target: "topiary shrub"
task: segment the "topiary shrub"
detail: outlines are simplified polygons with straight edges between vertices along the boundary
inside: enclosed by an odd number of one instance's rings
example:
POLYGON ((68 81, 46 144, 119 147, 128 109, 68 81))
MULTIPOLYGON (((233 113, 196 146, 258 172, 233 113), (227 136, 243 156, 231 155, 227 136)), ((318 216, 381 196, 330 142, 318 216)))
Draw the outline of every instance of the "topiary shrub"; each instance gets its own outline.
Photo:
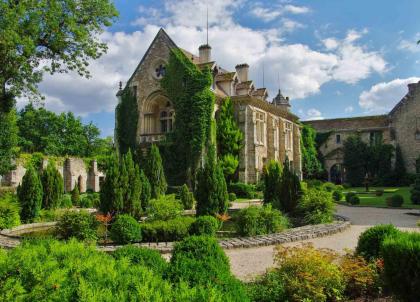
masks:
POLYGON ((68 211, 63 214, 58 221, 57 229, 60 236, 64 239, 68 239, 73 237, 80 240, 97 240, 97 230, 99 223, 94 216, 85 211, 82 210, 77 212, 75 211, 68 211))
POLYGON ((151 221, 158 220, 169 220, 181 216, 183 210, 183 206, 179 201, 175 199, 175 193, 170 195, 161 195, 158 199, 154 199, 150 200, 148 207, 146 211, 147 215, 147 220, 151 221))
POLYGON ((401 232, 398 236, 387 236, 383 242, 381 252, 384 262, 384 272, 387 288, 402 301, 420 301, 420 279, 419 275, 420 269, 420 234, 414 233, 401 232))
POLYGON ((110 236, 113 241, 121 244, 125 244, 137 241, 141 241, 141 231, 140 224, 131 216, 127 214, 121 214, 116 217, 114 222, 112 223, 110 231, 110 236))
POLYGON ((214 237, 204 236, 191 236, 178 243, 175 245, 168 270, 168 278, 173 282, 177 283, 184 280, 190 286, 196 286, 201 285, 214 287, 222 291, 224 294, 225 301, 249 301, 245 291, 243 285, 231 275, 229 261, 223 250, 214 237))
POLYGON ((346 202, 350 204, 350 201, 352 197, 357 196, 355 192, 348 192, 345 196, 345 198, 346 202))
POLYGON ((190 229, 190 234, 195 235, 204 235, 215 236, 217 231, 220 227, 220 223, 219 222, 215 217, 211 216, 200 216, 191 224, 190 229))
POLYGON ((230 183, 228 186, 228 192, 231 193, 235 193, 237 197, 243 198, 247 198, 252 199, 255 197, 255 187, 256 186, 252 185, 238 182, 236 183, 230 183))
POLYGON ((141 225, 141 229, 143 241, 148 242, 166 242, 177 241, 181 240, 189 235, 190 226, 195 220, 195 218, 188 216, 184 216, 182 217, 178 217, 170 220, 164 221, 159 220, 150 222, 142 223, 141 225))
POLYGON ((237 198, 237 197, 235 193, 229 193, 229 201, 232 202, 236 200, 237 198))
POLYGON ((343 193, 340 191, 334 190, 336 191, 333 191, 332 195, 334 200, 338 202, 339 201, 341 201, 343 197, 343 193))
POLYGON ((162 257, 159 251, 151 249, 138 247, 131 245, 126 245, 126 246, 119 248, 111 254, 116 259, 120 259, 127 258, 131 264, 144 266, 150 269, 161 276, 167 268, 168 264, 162 257))
POLYGON ((71 200, 73 205, 79 205, 80 199, 80 194, 78 184, 75 184, 75 185, 72 191, 71 192, 71 200))
POLYGON ((188 187, 185 184, 179 188, 178 195, 179 199, 180 199, 184 209, 188 210, 193 208, 194 204, 194 198, 193 193, 189 191, 188 187))
POLYGON ((362 233, 359 237, 358 242, 356 249, 356 253, 364 257, 368 261, 381 257, 380 250, 382 243, 387 236, 394 236, 400 234, 400 231, 392 225, 378 225, 368 229, 362 233))
POLYGON ((34 219, 38 217, 42 204, 42 196, 43 194, 42 189, 42 185, 38 174, 31 165, 27 170, 22 180, 22 183, 18 186, 17 191, 17 195, 19 203, 20 203, 21 211, 20 215, 22 220, 25 222, 30 222, 34 219))
POLYGON ((19 214, 20 210, 19 205, 17 201, 15 196, 11 194, 5 194, 4 196, 0 198, 0 229, 9 229, 16 226, 20 225, 20 216, 19 214))
POLYGON ((326 191, 315 188, 311 188, 305 191, 298 205, 296 211, 297 216, 301 221, 302 224, 313 224, 328 223, 333 221, 333 216, 335 208, 335 205, 332 199, 332 194, 326 191))
POLYGON ((356 205, 360 204, 360 200, 359 196, 355 195, 354 195, 349 199, 349 203, 352 205, 356 205))
POLYGON ((386 204, 387 202, 388 207, 401 207, 404 202, 404 199, 402 195, 398 194, 394 194, 386 199, 386 204))
POLYGON ((275 261, 278 267, 273 270, 279 281, 277 282, 283 284, 285 295, 287 299, 279 301, 338 301, 342 300, 344 290, 345 286, 340 269, 334 262, 337 258, 336 254, 329 250, 319 250, 310 245, 304 245, 300 247, 287 247, 279 246, 276 248, 275 261))
POLYGON ((280 211, 272 208, 270 204, 262 207, 253 206, 240 210, 236 217, 235 222, 235 228, 237 233, 242 236, 252 236, 280 232, 288 227, 289 223, 286 217, 284 217, 280 211))

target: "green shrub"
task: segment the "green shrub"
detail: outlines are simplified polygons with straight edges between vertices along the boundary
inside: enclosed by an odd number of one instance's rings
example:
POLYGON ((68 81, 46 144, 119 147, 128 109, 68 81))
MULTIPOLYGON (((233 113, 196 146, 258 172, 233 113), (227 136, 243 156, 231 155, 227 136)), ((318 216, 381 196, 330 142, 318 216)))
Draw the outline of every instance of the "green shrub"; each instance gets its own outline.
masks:
POLYGON ((15 196, 9 193, 4 195, 0 198, 0 229, 7 229, 20 225, 20 218, 19 214, 20 210, 19 205, 17 201, 15 196))
POLYGON ((105 253, 97 251, 94 246, 90 246, 74 241, 65 242, 46 240, 25 242, 18 247, 7 252, 0 251, 0 270, 2 274, 2 281, 0 285, 0 296, 3 301, 139 301, 204 301, 225 302, 224 293, 215 286, 203 287, 205 286, 189 287, 183 282, 176 284, 172 284, 156 273, 142 265, 133 265, 125 259, 116 259, 105 253))
POLYGON ((336 185, 330 182, 325 182, 322 186, 322 188, 328 192, 332 192, 336 189, 336 185))
POLYGON ((255 190, 256 190, 254 185, 247 184, 238 182, 239 183, 230 183, 228 186, 228 192, 231 193, 235 193, 237 197, 242 198, 247 198, 251 199, 255 197, 255 190))
POLYGON ((10 187, 0 186, 0 199, 6 196, 7 195, 11 194, 12 195, 16 194, 17 188, 15 187, 10 187))
POLYGON ((263 194, 264 198, 264 204, 270 204, 276 208, 280 210, 280 206, 282 195, 281 197, 282 179, 283 169, 282 165, 278 162, 274 160, 270 160, 267 165, 265 165, 263 174, 264 188, 263 194))
POLYGON ((83 211, 68 211, 63 214, 59 219, 57 227, 58 233, 62 238, 67 239, 73 237, 80 240, 97 240, 97 229, 99 224, 95 217, 87 212, 82 210, 83 211))
POLYGON ((42 185, 38 174, 32 166, 29 166, 22 180, 22 182, 19 186, 17 190, 17 194, 21 209, 21 214, 20 212, 21 219, 25 222, 30 222, 37 218, 41 209, 42 203, 42 196, 43 194, 42 189, 42 185))
POLYGON ((334 253, 329 250, 318 250, 309 245, 301 247, 285 247, 279 246, 276 251, 275 260, 278 267, 273 271, 283 285, 286 297, 285 301, 341 301, 345 287, 340 269, 333 261, 338 257, 334 253))
POLYGON ((243 285, 231 275, 229 261, 223 250, 214 237, 204 236, 191 236, 176 244, 171 258, 168 273, 168 278, 176 283, 182 280, 191 286, 195 286, 199 285, 206 286, 213 286, 222 291, 225 296, 225 301, 249 301, 243 285))
POLYGON ((168 266, 166 261, 162 257, 159 251, 151 249, 138 247, 131 245, 126 245, 126 246, 119 248, 111 254, 115 259, 119 259, 126 258, 130 261, 131 264, 144 266, 151 269, 151 270, 160 275, 164 273, 168 266))
POLYGON ((352 197, 357 196, 355 192, 348 192, 345 196, 345 198, 346 202, 350 204, 350 201, 352 197))
POLYGON ((389 207, 401 207, 404 202, 404 199, 402 195, 398 194, 395 194, 385 200, 387 201, 386 202, 389 207))
POLYGON ((273 209, 270 204, 262 207, 253 206, 240 210, 236 217, 235 226, 236 231, 239 235, 244 236, 252 236, 279 232, 287 228, 289 224, 287 218, 283 216, 281 212, 276 209, 273 209))
POLYGON ((48 209, 42 209, 40 212, 39 216, 33 221, 38 222, 51 222, 58 221, 66 211, 67 210, 59 209, 52 209, 46 210, 48 209))
POLYGON ((190 230, 190 234, 195 235, 204 235, 215 236, 220 226, 219 222, 215 217, 211 216, 199 216, 191 225, 190 230))
POLYGON ((349 203, 352 205, 356 205, 360 204, 360 200, 359 196, 355 195, 354 195, 349 199, 349 203))
POLYGON ((188 216, 183 217, 179 217, 166 221, 156 220, 158 221, 146 222, 141 224, 142 239, 146 242, 166 242, 177 241, 181 240, 189 235, 189 230, 191 225, 195 220, 195 218, 188 216))
POLYGON ((75 185, 72 191, 71 192, 71 196, 72 204, 75 205, 79 205, 80 199, 80 193, 79 189, 78 184, 75 184, 75 185))
POLYGON ((60 197, 59 205, 60 203, 60 208, 70 208, 74 205, 72 203, 71 196, 68 194, 63 194, 61 198, 60 197))
POLYGON ((61 197, 64 192, 64 185, 63 178, 53 163, 50 160, 45 170, 43 170, 40 178, 42 183, 43 191, 43 208, 48 209, 53 209, 59 207, 59 202, 61 197))
POLYGON ((112 223, 110 231, 110 236, 113 241, 121 244, 125 244, 137 241, 141 241, 141 233, 140 224, 131 216, 127 214, 121 214, 116 217, 114 222, 112 223))
POLYGON ((236 200, 237 198, 237 197, 235 193, 229 193, 229 201, 232 202, 236 200))
POLYGON ((88 194, 83 194, 80 200, 79 206, 83 208, 98 208, 100 204, 100 197, 98 193, 86 193, 88 194))
POLYGON ((253 282, 247 284, 247 291, 248 295, 252 301, 259 302, 268 302, 287 301, 286 293, 284 287, 283 282, 276 272, 270 271, 258 278, 253 282))
POLYGON ((339 200, 340 202, 343 197, 343 193, 340 191, 334 190, 336 191, 333 191, 332 195, 334 200, 338 202, 339 200))
POLYGON ((420 279, 419 275, 420 269, 420 234, 416 233, 401 232, 398 236, 387 236, 383 242, 381 251, 384 262, 384 272, 387 288, 402 301, 420 301, 420 279))
POLYGON ((175 193, 170 195, 161 195, 158 199, 154 199, 150 200, 149 205, 146 211, 148 216, 148 220, 152 221, 155 220, 169 220, 181 216, 183 209, 182 205, 179 201, 175 199, 175 193))
POLYGON ((185 185, 181 186, 178 192, 178 196, 181 201, 182 204, 184 209, 188 210, 193 208, 194 204, 194 198, 193 193, 189 191, 188 187, 184 184, 185 185))
POLYGON ((410 198, 413 204, 420 204, 420 174, 416 174, 416 175, 415 179, 414 184, 411 191, 409 192, 411 193, 410 198))
POLYGON ((333 221, 333 217, 335 206, 334 202, 333 202, 331 193, 326 191, 315 188, 309 188, 303 195, 297 207, 296 211, 298 216, 303 224, 313 224, 328 223, 333 221))
POLYGON ((359 237, 358 242, 356 249, 356 253, 362 256, 367 260, 372 260, 381 257, 380 250, 382 243, 387 236, 391 236, 398 235, 400 232, 392 225, 378 225, 368 229, 362 233, 359 237))

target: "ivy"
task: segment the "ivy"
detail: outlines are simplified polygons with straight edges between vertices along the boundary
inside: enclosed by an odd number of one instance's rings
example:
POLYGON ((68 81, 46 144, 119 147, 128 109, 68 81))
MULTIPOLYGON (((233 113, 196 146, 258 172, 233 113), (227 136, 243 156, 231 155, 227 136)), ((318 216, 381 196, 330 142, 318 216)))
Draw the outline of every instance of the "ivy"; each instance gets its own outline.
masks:
POLYGON ((139 115, 136 95, 131 88, 126 88, 122 91, 121 98, 121 102, 117 105, 116 110, 116 117, 117 121, 116 130, 116 138, 120 154, 124 154, 128 152, 129 149, 136 150, 137 142, 137 128, 139 115))
POLYGON ((316 144, 315 139, 316 141, 316 132, 312 127, 307 125, 303 125, 302 129, 301 142, 302 160, 303 166, 302 171, 303 169, 303 175, 305 179, 310 178, 315 178, 322 170, 322 166, 320 161, 318 158, 317 150, 315 146, 316 144))
POLYGON ((172 49, 170 56, 169 61, 166 67, 166 72, 165 77, 161 80, 161 85, 167 96, 173 104, 176 115, 175 119, 174 130, 171 134, 167 136, 167 142, 164 148, 163 155, 169 182, 172 184, 181 184, 186 183, 191 187, 206 145, 209 140, 211 131, 212 113, 214 106, 214 95, 210 89, 212 82, 212 78, 209 68, 201 71, 178 49, 172 49))

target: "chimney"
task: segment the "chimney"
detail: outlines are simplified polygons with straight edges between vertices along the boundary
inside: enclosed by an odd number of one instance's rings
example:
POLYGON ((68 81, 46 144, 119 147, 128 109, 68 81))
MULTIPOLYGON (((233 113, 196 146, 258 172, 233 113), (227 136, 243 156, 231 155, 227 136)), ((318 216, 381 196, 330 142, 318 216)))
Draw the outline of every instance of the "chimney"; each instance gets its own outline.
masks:
POLYGON ((248 77, 249 65, 245 63, 237 65, 236 65, 235 69, 239 79, 241 82, 245 82, 248 81, 248 77))
POLYGON ((211 61, 211 49, 210 45, 206 44, 199 46, 199 60, 200 64, 203 63, 207 63, 211 61))

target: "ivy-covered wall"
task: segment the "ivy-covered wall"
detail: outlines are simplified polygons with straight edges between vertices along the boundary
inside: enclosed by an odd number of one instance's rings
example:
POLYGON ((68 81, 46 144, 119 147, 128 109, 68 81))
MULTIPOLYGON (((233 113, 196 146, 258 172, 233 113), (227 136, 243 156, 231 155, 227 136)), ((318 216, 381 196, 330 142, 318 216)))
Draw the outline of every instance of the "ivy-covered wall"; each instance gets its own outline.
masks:
POLYGON ((129 149, 136 150, 137 144, 137 127, 139 115, 136 95, 135 94, 132 88, 128 87, 122 91, 121 98, 121 102, 117 105, 116 112, 116 117, 117 121, 116 128, 116 138, 120 154, 124 154, 128 152, 129 149))
POLYGON ((167 136, 166 142, 161 148, 163 155, 167 177, 170 184, 179 185, 186 183, 191 187, 207 144, 210 139, 213 109, 215 96, 210 89, 212 82, 212 76, 208 68, 203 71, 199 70, 179 49, 172 49, 170 56, 169 61, 166 67, 166 72, 165 77, 161 80, 161 85, 167 97, 172 101, 175 111, 175 118, 174 131, 167 136))

